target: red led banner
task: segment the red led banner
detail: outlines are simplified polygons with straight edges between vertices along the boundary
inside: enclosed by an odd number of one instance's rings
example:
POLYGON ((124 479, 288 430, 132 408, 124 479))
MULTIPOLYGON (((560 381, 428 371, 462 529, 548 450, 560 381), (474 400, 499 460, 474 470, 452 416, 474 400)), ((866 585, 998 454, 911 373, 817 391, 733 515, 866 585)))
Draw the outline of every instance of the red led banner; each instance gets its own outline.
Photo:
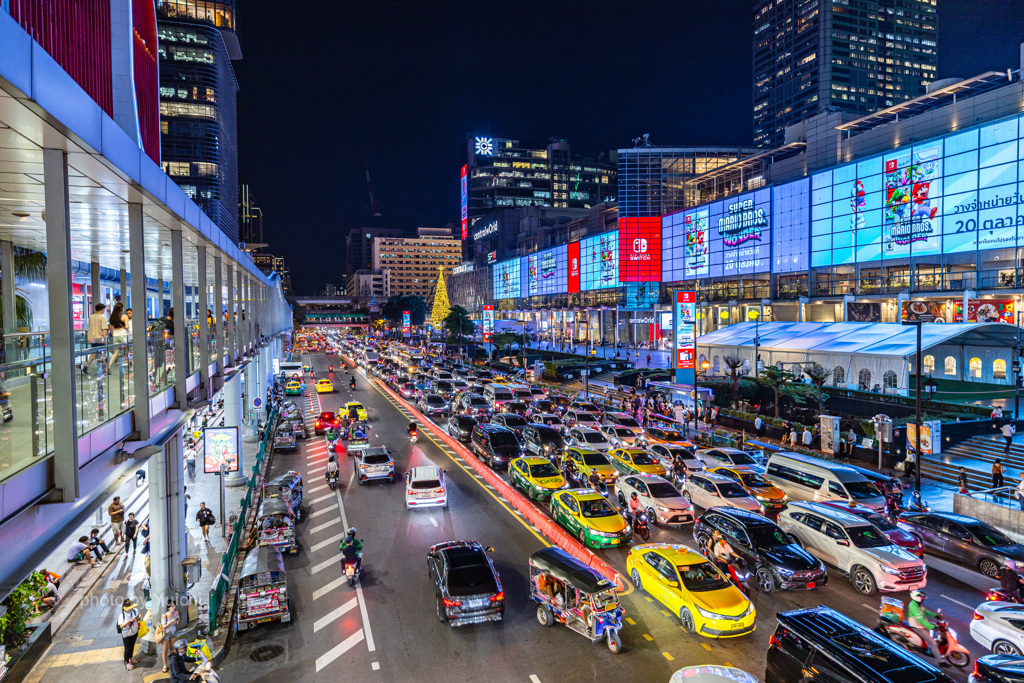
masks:
POLYGON ((619 282, 657 282, 661 280, 661 217, 619 217, 619 282))
POLYGON ((568 264, 568 293, 576 293, 580 292, 580 247, 579 242, 575 242, 567 244, 568 264))

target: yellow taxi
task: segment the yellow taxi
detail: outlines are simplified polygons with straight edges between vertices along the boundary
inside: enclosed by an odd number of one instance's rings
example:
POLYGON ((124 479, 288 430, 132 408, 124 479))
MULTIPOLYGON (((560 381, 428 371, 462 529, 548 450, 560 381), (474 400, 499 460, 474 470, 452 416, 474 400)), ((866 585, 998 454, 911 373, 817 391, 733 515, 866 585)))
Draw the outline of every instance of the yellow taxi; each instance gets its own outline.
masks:
POLYGON ((546 458, 533 456, 514 458, 510 463, 508 468, 509 478, 512 484, 526 493, 529 498, 536 500, 547 500, 557 491, 567 487, 567 482, 554 465, 546 458))
POLYGON ((728 477, 739 483, 747 492, 759 502, 766 512, 783 510, 788 504, 788 497, 782 490, 774 485, 760 473, 741 466, 730 467, 722 466, 720 467, 712 467, 708 471, 728 477))
POLYGON ((317 380, 316 389, 317 393, 332 393, 335 391, 333 383, 330 379, 324 378, 317 380))
POLYGON ((591 449, 576 447, 566 448, 563 464, 568 479, 580 486, 588 486, 590 475, 595 472, 602 482, 606 484, 613 484, 619 473, 606 456, 598 451, 591 449))
POLYGON ((596 548, 614 547, 629 544, 632 533, 630 526, 617 510, 602 494, 592 489, 583 488, 557 492, 551 498, 551 515, 553 520, 575 536, 585 546, 596 548))
POLYGON ((300 380, 289 380, 285 385, 284 393, 287 395, 302 395, 302 386, 300 380))
POLYGON ((646 451, 638 448, 618 448, 610 451, 609 456, 611 463, 618 472, 625 475, 632 474, 652 474, 660 476, 666 476, 667 470, 660 462, 646 451))
POLYGON ((653 445, 660 444, 682 446, 692 448, 694 444, 686 438, 679 432, 675 430, 656 427, 650 427, 638 438, 648 446, 653 445))
POLYGON ((747 598, 716 566, 696 551, 682 544, 644 544, 633 547, 628 553, 626 560, 627 572, 636 589, 645 591, 680 619, 683 630, 711 637, 732 637, 752 633, 755 628, 755 608, 747 598))
POLYGON ((367 412, 364 406, 359 402, 349 402, 344 405, 342 415, 350 420, 363 421, 368 421, 367 412))

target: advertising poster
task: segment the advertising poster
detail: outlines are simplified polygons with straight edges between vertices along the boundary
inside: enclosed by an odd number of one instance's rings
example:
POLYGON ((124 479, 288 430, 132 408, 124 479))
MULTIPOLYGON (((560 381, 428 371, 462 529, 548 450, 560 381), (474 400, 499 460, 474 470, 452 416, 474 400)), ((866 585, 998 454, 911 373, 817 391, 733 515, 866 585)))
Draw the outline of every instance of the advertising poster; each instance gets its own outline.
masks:
POLYGON ((520 295, 520 266, 519 259, 512 259, 495 264, 493 268, 493 299, 501 299, 518 298, 520 295))
POLYGON ((825 453, 835 455, 836 453, 836 446, 840 439, 841 434, 840 429, 840 418, 835 416, 820 415, 821 450, 825 453))
POLYGON ((523 296, 549 295, 567 293, 567 278, 566 245, 557 247, 534 253, 520 259, 522 267, 523 296))
POLYGON ((708 208, 686 213, 684 219, 685 257, 685 268, 684 279, 708 276, 709 262, 710 234, 708 228, 708 208))
POLYGON ((482 330, 482 341, 486 343, 493 341, 494 319, 494 305, 486 305, 483 307, 482 330))
POLYGON ((881 303, 852 302, 846 303, 847 322, 881 322, 881 303))
POLYGON ((208 427, 203 429, 203 471, 208 474, 221 472, 222 462, 225 466, 225 471, 230 473, 239 471, 239 462, 238 458, 239 450, 238 427, 208 427))
POLYGON ((723 202, 724 212, 712 221, 716 228, 717 238, 721 239, 722 261, 721 275, 726 276, 761 272, 770 270, 771 230, 771 215, 770 190, 764 189, 723 202))
POLYGON ((403 311, 402 326, 402 331, 404 336, 411 336, 411 315, 410 311, 403 311))
MULTIPOLYGON (((933 455, 938 455, 941 451, 941 421, 929 421, 922 424, 920 444, 922 455, 928 456, 933 455)), ((909 422, 906 426, 907 439, 906 446, 906 452, 910 454, 915 452, 917 425, 909 422)))
POLYGON ((616 287, 618 286, 618 234, 614 232, 609 232, 584 239, 579 242, 580 260, 580 290, 585 291, 616 287))
POLYGON ((619 281, 624 283, 633 282, 660 282, 662 265, 661 217, 619 217, 619 281))
POLYGON ((931 322, 942 323, 946 322, 945 316, 946 310, 946 303, 926 301, 902 301, 901 322, 931 322))
POLYGON ((673 327, 675 334, 675 353, 676 381, 683 384, 694 384, 696 377, 695 370, 696 348, 696 297, 695 292, 685 292, 681 291, 676 293, 674 305, 675 318, 673 327))
POLYGON ((657 302, 659 290, 659 283, 655 282, 632 282, 626 284, 625 289, 626 295, 623 307, 629 310, 648 310, 653 308, 657 302))
POLYGON ((580 256, 580 242, 574 242, 567 245, 568 274, 567 287, 569 293, 576 293, 580 292, 581 279, 580 256))
POLYGON ((465 241, 468 237, 468 192, 467 177, 468 169, 466 164, 461 169, 461 239, 465 241))
MULTIPOLYGON (((1011 299, 968 299, 967 322, 999 322, 1015 324, 1015 302, 1011 299)), ((961 302, 956 304, 955 322, 965 322, 963 315, 963 304, 961 302)))
POLYGON ((539 254, 535 253, 520 259, 522 265, 523 296, 536 296, 539 292, 539 254))
POLYGON ((808 233, 809 217, 809 179, 805 178, 797 181, 774 187, 772 191, 772 234, 773 256, 772 272, 779 273, 806 271, 809 266, 809 237, 808 233))
POLYGON ((883 238, 884 258, 910 254, 912 244, 914 255, 941 253, 941 222, 938 196, 940 189, 938 182, 941 171, 941 145, 937 145, 900 152, 885 159, 883 219, 883 238))

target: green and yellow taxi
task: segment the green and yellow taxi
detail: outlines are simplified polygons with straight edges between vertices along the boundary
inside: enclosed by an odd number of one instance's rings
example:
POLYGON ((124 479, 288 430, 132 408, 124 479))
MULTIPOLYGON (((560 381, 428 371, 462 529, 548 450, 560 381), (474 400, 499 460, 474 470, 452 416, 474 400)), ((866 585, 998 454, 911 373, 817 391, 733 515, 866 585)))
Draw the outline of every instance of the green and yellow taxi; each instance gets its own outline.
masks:
POLYGON ((616 508, 610 504, 606 498, 596 490, 583 488, 566 490, 555 493, 551 498, 551 515, 553 520, 577 538, 583 545, 594 548, 604 548, 625 545, 630 542, 632 532, 630 526, 616 508))
POLYGON ((316 389, 317 393, 333 393, 335 389, 332 380, 327 378, 323 378, 316 381, 316 389))
POLYGON ((622 474, 651 474, 661 476, 666 476, 667 472, 664 466, 653 456, 643 449, 635 448, 617 448, 609 451, 609 459, 616 470, 622 474))
POLYGON ((300 380, 290 380, 286 382, 284 391, 285 395, 302 395, 302 386, 300 380))
POLYGON ((534 500, 548 500, 557 491, 567 487, 567 482, 554 465, 547 458, 532 456, 514 458, 510 463, 508 470, 511 483, 526 493, 528 497, 534 500))
POLYGON ((364 406, 359 402, 349 402, 344 405, 342 413, 343 416, 349 419, 364 422, 368 421, 367 412, 364 406))
POLYGON ((618 476, 618 472, 609 460, 607 456, 593 449, 578 447, 568 447, 563 458, 563 465, 568 479, 584 487, 589 485, 590 475, 595 472, 603 484, 613 484, 618 476))
POLYGON ((788 498, 784 491, 774 485, 759 472, 751 470, 744 466, 736 466, 732 467, 722 466, 709 468, 708 472, 720 474, 734 480, 763 506, 766 512, 771 511, 779 511, 788 506, 788 498))
POLYGON ((679 618, 684 631, 715 638, 739 636, 754 632, 755 608, 746 596, 712 563, 693 549, 681 544, 643 544, 634 547, 627 553, 626 564, 627 572, 635 587, 646 592, 679 618))

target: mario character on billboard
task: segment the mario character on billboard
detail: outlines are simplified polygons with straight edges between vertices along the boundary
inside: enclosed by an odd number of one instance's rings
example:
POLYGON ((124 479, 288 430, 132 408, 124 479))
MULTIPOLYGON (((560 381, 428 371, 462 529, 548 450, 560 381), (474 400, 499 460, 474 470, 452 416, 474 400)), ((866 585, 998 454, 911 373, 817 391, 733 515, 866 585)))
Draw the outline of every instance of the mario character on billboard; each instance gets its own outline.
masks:
POLYGON ((865 226, 865 218, 863 213, 866 209, 866 194, 862 180, 856 180, 851 195, 850 205, 853 218, 852 225, 852 230, 857 230, 865 226))
POLYGON ((924 219, 930 220, 934 219, 938 211, 938 207, 931 205, 929 194, 930 182, 919 182, 914 184, 911 197, 913 205, 911 217, 920 217, 924 219))

